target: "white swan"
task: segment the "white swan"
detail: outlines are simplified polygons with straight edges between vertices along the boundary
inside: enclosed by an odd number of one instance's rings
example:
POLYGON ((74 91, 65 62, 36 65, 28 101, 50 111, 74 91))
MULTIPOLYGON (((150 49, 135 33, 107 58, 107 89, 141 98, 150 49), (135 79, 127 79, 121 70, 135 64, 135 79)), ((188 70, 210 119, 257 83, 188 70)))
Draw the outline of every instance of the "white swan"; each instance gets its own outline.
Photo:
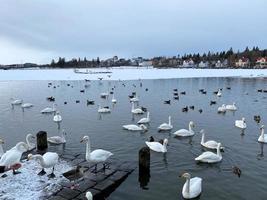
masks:
POLYGON ((89 191, 87 191, 85 196, 87 199, 88 200, 93 200, 93 196, 91 192, 89 191))
POLYGON ((62 118, 59 111, 57 111, 55 116, 53 117, 53 121, 58 123, 62 121, 62 118))
POLYGON ((147 142, 147 141, 145 142, 148 147, 152 150, 156 152, 165 153, 167 152, 167 148, 166 148, 168 143, 168 139, 164 139, 163 144, 162 144, 159 142, 147 142))
POLYGON ((193 127, 195 126, 192 120, 191 122, 190 120, 189 125, 189 130, 183 129, 181 129, 173 133, 175 136, 185 137, 192 136, 196 133, 193 131, 193 127))
POLYGON ((218 143, 217 150, 217 154, 214 153, 209 151, 203 153, 196 158, 195 159, 196 161, 208 163, 213 163, 220 162, 222 160, 222 156, 220 151, 221 147, 221 143, 218 143))
POLYGON ((111 111, 111 109, 109 108, 101 107, 99 104, 98 106, 98 113, 110 113, 111 111))
MULTIPOLYGON (((114 154, 110 152, 102 149, 97 149, 91 152, 91 147, 90 140, 89 136, 84 136, 81 141, 81 143, 85 142, 86 144, 86 156, 85 156, 87 161, 90 162, 95 163, 95 172, 97 169, 97 164, 100 163, 104 163, 109 157, 113 155, 114 154)), ((104 168, 105 170, 105 166, 104 164, 104 168)))
POLYGON ((241 129, 246 129, 247 125, 246 124, 244 116, 241 120, 236 120, 235 122, 235 126, 241 129))
POLYGON ((146 126, 142 124, 139 126, 132 124, 128 125, 123 125, 123 128, 130 131, 146 131, 147 129, 147 127, 146 126))
POLYGON ((66 138, 65 140, 66 133, 64 129, 63 128, 61 136, 56 136, 48 137, 47 140, 49 143, 56 144, 62 144, 66 143, 66 138))
POLYGON ((139 102, 139 100, 138 96, 134 96, 136 97, 130 98, 130 102, 139 102))
POLYGON ((23 109, 26 108, 30 108, 34 106, 33 104, 29 103, 25 103, 21 105, 22 110, 23 109))
MULTIPOLYGON (((20 160, 23 152, 25 152, 25 148, 27 150, 28 148, 27 144, 23 142, 18 142, 15 147, 10 149, 11 150, 6 151, 2 156, 0 160, 0 166, 5 166, 9 167, 15 164, 20 163, 20 160)), ((19 173, 14 170, 13 169, 13 174, 19 173)))
POLYGON ((264 125, 262 125, 260 129, 261 131, 261 133, 258 139, 258 142, 265 143, 267 143, 267 134, 264 134, 264 125))
POLYGON ((220 97, 222 96, 222 92, 220 88, 217 93, 217 96, 220 97))
POLYGON ((164 123, 162 124, 158 127, 159 131, 164 131, 171 130, 173 127, 171 123, 171 116, 169 116, 169 122, 168 123, 164 123))
POLYGON ((111 102, 115 104, 116 102, 117 104, 117 101, 114 96, 114 92, 112 98, 111 102))
POLYGON ((32 150, 35 148, 35 144, 31 141, 35 139, 35 136, 31 134, 27 134, 26 139, 26 143, 28 146, 28 150, 32 150))
POLYGON ((218 113, 225 113, 227 109, 226 110, 226 105, 224 104, 221 105, 223 106, 218 107, 218 113))
POLYGON ((105 98, 106 98, 110 95, 109 94, 108 92, 104 92, 100 94, 100 97, 105 98))
POLYGON ((151 122, 150 121, 150 114, 151 113, 147 112, 147 117, 145 118, 140 119, 137 123, 139 124, 143 124, 151 122))
POLYGON ((1 157, 4 153, 3 146, 2 146, 4 143, 4 141, 1 137, 0 140, 0 159, 1 157))
POLYGON ((21 105, 23 102, 24 101, 20 99, 16 99, 16 100, 12 98, 10 99, 12 100, 11 103, 12 107, 14 105, 21 105))
MULTIPOLYGON (((203 147, 210 149, 217 149, 218 144, 219 143, 213 140, 209 140, 205 142, 205 133, 203 129, 199 132, 202 133, 201 144, 203 147)), ((219 147, 222 149, 224 149, 224 147, 219 147)))
POLYGON ((185 173, 181 176, 187 179, 183 187, 182 192, 183 198, 188 199, 192 199, 197 197, 201 194, 202 190, 202 178, 197 177, 191 178, 191 175, 189 173, 185 173))
POLYGON ((231 105, 226 105, 226 110, 235 111, 237 110, 237 108, 235 104, 235 101, 232 105, 230 104, 231 105))
POLYGON ((45 108, 42 110, 41 111, 42 114, 51 113, 56 112, 56 103, 55 105, 54 103, 52 108, 50 107, 45 108))
POLYGON ((134 102, 132 102, 132 107, 131 112, 134 114, 142 114, 145 112, 140 108, 134 108, 134 102))
POLYGON ((43 155, 43 156, 38 154, 36 155, 29 154, 28 156, 28 160, 34 159, 38 160, 42 168, 41 172, 38 173, 38 175, 43 175, 47 173, 43 170, 46 168, 52 168, 52 173, 47 177, 53 178, 55 177, 54 172, 54 168, 55 166, 58 162, 59 157, 57 153, 52 152, 48 152, 43 155))

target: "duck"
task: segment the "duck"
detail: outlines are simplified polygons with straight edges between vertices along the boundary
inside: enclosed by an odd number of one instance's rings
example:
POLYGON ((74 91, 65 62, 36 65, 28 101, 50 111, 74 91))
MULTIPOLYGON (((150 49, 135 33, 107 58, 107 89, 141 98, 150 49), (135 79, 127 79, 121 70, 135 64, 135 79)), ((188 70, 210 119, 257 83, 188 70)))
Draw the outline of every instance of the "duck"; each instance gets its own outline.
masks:
POLYGON ((56 99, 52 96, 48 97, 46 99, 51 102, 54 102, 55 100, 56 99))
MULTIPOLYGON (((206 147, 204 148, 216 150, 218 145, 218 142, 217 142, 213 140, 209 140, 205 142, 205 132, 203 128, 200 132, 201 134, 202 132, 201 145, 201 146, 206 147)), ((219 147, 222 149, 224 149, 224 147, 219 147)))
POLYGON ((210 101, 210 105, 214 105, 218 102, 215 101, 210 101))
POLYGON ((84 136, 80 142, 82 143, 86 143, 86 153, 85 157, 88 162, 96 163, 95 164, 95 173, 97 170, 97 164, 99 163, 103 163, 104 171, 106 167, 104 163, 106 161, 114 154, 110 152, 102 149, 97 149, 91 152, 91 147, 90 140, 89 136, 84 136))
POLYGON ((222 92, 221 89, 219 89, 216 95, 218 96, 216 97, 221 97, 222 96, 222 92))
POLYGON ((93 196, 91 192, 89 191, 87 191, 85 196, 87 199, 88 200, 93 200, 93 196))
POLYGON ((22 99, 17 99, 11 98, 11 103, 12 107, 14 105, 20 105, 24 102, 23 101, 22 99))
POLYGON ((57 123, 61 122, 62 120, 62 118, 59 111, 57 111, 55 116, 53 117, 53 121, 57 123))
POLYGON ((140 126, 132 124, 128 124, 130 125, 123 125, 123 128, 130 131, 147 131, 147 127, 145 125, 141 124, 140 126))
POLYGON ((1 137, 0 140, 0 159, 4 153, 3 146, 2 146, 4 143, 4 141, 1 137))
MULTIPOLYGON (((149 141, 150 142, 155 142, 155 140, 153 136, 150 136, 149 141)), ((161 138, 158 142, 162 144, 163 144, 164 140, 162 139, 161 138)))
POLYGON ((182 107, 182 112, 188 112, 188 106, 187 106, 183 108, 182 107))
POLYGON ((51 107, 47 107, 42 110, 41 111, 42 114, 51 113, 57 112, 56 111, 56 104, 53 104, 53 105, 52 109, 51 107))
POLYGON ((168 139, 165 138, 163 142, 163 144, 162 144, 159 142, 154 142, 156 141, 152 142, 145 141, 147 142, 145 142, 146 144, 150 149, 151 150, 152 150, 156 152, 165 153, 167 152, 167 148, 166 148, 168 143, 168 139))
POLYGON ((218 113, 225 113, 227 109, 226 110, 226 105, 224 104, 221 105, 223 106, 218 107, 218 111, 217 109, 218 113))
POLYGON ((137 123, 139 124, 143 124, 150 123, 150 112, 147 112, 147 117, 145 118, 140 119, 137 123))
POLYGON ((261 133, 258 139, 258 142, 263 143, 267 143, 267 134, 264 134, 264 125, 262 125, 260 129, 261 131, 261 133))
POLYGON ((92 100, 87 100, 87 105, 94 105, 94 101, 92 100))
POLYGON ((166 100, 165 99, 164 104, 171 104, 171 100, 166 100))
POLYGON ((114 92, 113 94, 111 102, 114 104, 118 102, 117 101, 114 96, 114 92))
POLYGON ((111 111, 111 109, 106 107, 101 107, 99 104, 98 106, 98 113, 110 113, 111 111))
POLYGON ((221 150, 220 152, 221 147, 221 143, 218 143, 217 148, 217 152, 216 154, 212 152, 208 151, 203 153, 197 157, 196 156, 195 161, 207 163, 216 163, 221 161, 222 159, 221 150))
POLYGON ((163 131, 172 130, 173 127, 171 123, 171 116, 169 116, 169 120, 168 124, 166 123, 161 124, 158 128, 159 131, 163 131))
POLYGON ((132 102, 132 107, 131 112, 134 114, 142 114, 145 112, 140 108, 134 108, 134 102, 132 102))
POLYGON ((66 138, 65 140, 66 133, 64 129, 63 128, 61 135, 62 136, 56 136, 48 137, 47 140, 49 143, 56 144, 65 144, 66 142, 66 138))
MULTIPOLYGON (((20 160, 23 153, 28 150, 28 146, 27 144, 23 142, 20 142, 16 144, 16 146, 5 152, 1 157, 0 162, 0 166, 5 166, 9 167, 15 164, 20 163, 20 160)), ((21 172, 15 171, 13 168, 13 173, 14 175, 19 173, 21 172)))
POLYGON ((35 149, 36 145, 31 141, 35 139, 35 136, 31 134, 27 134, 26 137, 26 143, 28 146, 28 150, 30 151, 34 149, 35 149))
POLYGON ((234 101, 232 105, 230 104, 231 105, 226 105, 226 110, 235 111, 237 110, 237 108, 235 104, 235 103, 234 101))
POLYGON ((189 173, 185 173, 181 176, 184 178, 186 178, 186 181, 184 185, 183 184, 182 195, 184 199, 193 199, 197 197, 201 194, 202 190, 202 178, 198 177, 191 178, 191 175, 189 173))
POLYGON ((173 133, 176 137, 177 136, 184 137, 193 136, 195 133, 192 128, 195 126, 193 121, 190 121, 189 124, 189 130, 183 129, 181 129, 173 133))
POLYGON ((246 123, 244 116, 241 120, 236 120, 235 122, 235 126, 241 129, 246 129, 247 126, 246 123))
POLYGON ((42 168, 42 170, 37 174, 42 176, 42 175, 46 174, 45 170, 43 169, 52 168, 52 173, 48 175, 49 178, 53 178, 55 177, 54 170, 55 165, 57 164, 59 159, 59 155, 57 153, 53 152, 47 152, 43 155, 37 154, 36 155, 28 154, 28 160, 30 160, 34 159, 38 160, 42 168))

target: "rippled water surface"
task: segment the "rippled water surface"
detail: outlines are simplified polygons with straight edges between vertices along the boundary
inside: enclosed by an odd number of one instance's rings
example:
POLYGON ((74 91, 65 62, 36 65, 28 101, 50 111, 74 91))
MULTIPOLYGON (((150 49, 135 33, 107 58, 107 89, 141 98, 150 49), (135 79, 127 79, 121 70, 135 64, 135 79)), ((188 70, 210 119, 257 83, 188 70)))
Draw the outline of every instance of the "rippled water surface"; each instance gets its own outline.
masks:
MULTIPOLYGON (((85 145, 79 142, 83 135, 89 135, 92 143, 92 148, 103 148, 114 153, 113 159, 120 160, 133 160, 138 161, 138 152, 145 144, 150 135, 157 139, 169 138, 168 152, 164 155, 152 152, 151 159, 150 178, 145 182, 139 183, 138 169, 126 179, 124 183, 107 199, 114 200, 132 199, 137 200, 156 199, 182 199, 181 192, 184 180, 178 177, 182 172, 187 171, 194 176, 203 177, 203 192, 200 198, 204 200, 235 199, 266 199, 267 193, 267 163, 265 157, 266 147, 257 142, 260 125, 253 120, 253 115, 260 115, 262 119, 261 123, 266 125, 267 93, 258 93, 256 89, 267 89, 267 80, 262 78, 255 79, 235 78, 193 78, 191 79, 149 80, 142 81, 142 88, 139 81, 128 81, 124 82, 114 81, 92 81, 89 87, 85 88, 85 81, 52 81, 56 88, 48 87, 48 81, 18 81, 0 82, 0 136, 5 139, 4 149, 14 146, 18 141, 24 140, 26 133, 36 133, 40 130, 46 130, 49 136, 58 135, 60 131, 53 121, 53 115, 41 115, 40 110, 53 104, 45 99, 49 96, 54 96, 63 119, 60 129, 65 129, 67 133, 67 143, 63 151, 78 152, 85 152, 85 145), (200 145, 201 135, 198 131, 205 129, 207 139, 213 139, 222 143, 226 147, 221 163, 213 165, 200 165, 195 163, 194 158, 200 154, 203 150, 200 145), (151 114, 151 122, 147 133, 133 133, 122 129, 122 125, 136 123, 142 116, 132 116, 128 95, 136 91, 140 99, 139 106, 147 107, 151 114), (187 128, 190 120, 194 121, 196 135, 192 138, 180 139, 172 136, 172 132, 181 128, 187 128), (10 97, 20 98, 27 102, 35 104, 33 108, 27 109, 23 112, 17 105, 13 110, 10 104, 10 97), (228 112, 224 115, 217 114, 217 107, 222 104, 230 104, 235 101, 239 109, 235 112, 228 112), (174 130, 170 133, 160 133, 156 129, 162 122, 167 122, 171 114, 174 130), (99 93, 109 91, 115 86, 114 93, 118 102, 115 106, 111 104, 111 96, 106 100, 100 98, 99 93), (240 130, 234 127, 234 121, 245 116, 248 127, 242 136, 240 130), (111 114, 101 115, 97 114, 97 107, 99 103, 104 106, 109 105, 112 109, 111 114), (186 91, 186 95, 180 95, 180 101, 173 100, 173 88, 177 88, 179 92, 186 91), (232 166, 238 166, 243 171, 240 179, 230 171, 232 166), (185 113, 180 110, 187 105, 194 105, 195 109, 185 113), (223 95, 219 98, 212 93, 219 88, 223 88, 223 95), (95 100, 96 104, 87 106, 86 99, 95 100), (198 92, 200 88, 207 89, 207 96, 198 92), (171 99, 171 105, 163 104, 163 100, 171 99), (217 100, 217 105, 209 105, 210 100, 217 100), (85 93, 81 93, 80 89, 85 89, 85 93), (202 114, 197 111, 203 109, 202 114), (147 185, 142 189, 140 185, 147 185), (231 91, 227 89, 230 85, 231 91), (80 103, 75 102, 80 99, 80 103), (125 87, 121 83, 125 83, 125 87)), ((62 150, 63 146, 58 146, 57 150, 62 150)), ((140 180, 147 180, 144 176, 140 180)))

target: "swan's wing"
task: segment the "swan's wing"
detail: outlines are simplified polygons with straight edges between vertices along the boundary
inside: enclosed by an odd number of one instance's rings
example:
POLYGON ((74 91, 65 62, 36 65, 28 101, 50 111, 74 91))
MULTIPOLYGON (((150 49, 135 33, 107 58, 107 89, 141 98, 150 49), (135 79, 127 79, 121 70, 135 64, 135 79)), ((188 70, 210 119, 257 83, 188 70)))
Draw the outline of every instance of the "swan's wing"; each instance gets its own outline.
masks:
POLYGON ((192 195, 191 198, 195 198, 195 197, 199 196, 202 191, 202 178, 196 177, 192 178, 190 180, 190 195, 192 195))
POLYGON ((163 152, 163 145, 158 142, 145 142, 148 147, 152 150, 158 152, 163 152))
POLYGON ((53 137, 49 137, 48 140, 47 138, 48 142, 55 143, 62 143, 63 142, 63 138, 59 136, 51 136, 53 137))
POLYGON ((110 152, 102 149, 97 149, 93 151, 93 153, 92 151, 90 155, 92 160, 95 160, 101 162, 107 160, 110 156, 114 155, 110 152))
POLYGON ((204 144, 204 146, 214 149, 217 149, 218 143, 217 142, 213 140, 208 140, 210 141, 206 141, 204 144))
POLYGON ((22 153, 16 150, 12 150, 12 149, 3 154, 0 160, 0 166, 9 166, 16 163, 19 163, 22 155, 22 153))
POLYGON ((57 153, 49 152, 45 153, 43 156, 44 162, 48 165, 54 165, 58 163, 58 161, 59 157, 57 153))
POLYGON ((189 131, 185 129, 181 129, 173 133, 174 134, 178 136, 186 136, 191 135, 193 134, 189 131))
POLYGON ((218 157, 215 153, 211 152, 207 151, 209 152, 205 152, 200 155, 196 158, 194 159, 198 161, 204 160, 202 161, 209 161, 218 160, 218 157))

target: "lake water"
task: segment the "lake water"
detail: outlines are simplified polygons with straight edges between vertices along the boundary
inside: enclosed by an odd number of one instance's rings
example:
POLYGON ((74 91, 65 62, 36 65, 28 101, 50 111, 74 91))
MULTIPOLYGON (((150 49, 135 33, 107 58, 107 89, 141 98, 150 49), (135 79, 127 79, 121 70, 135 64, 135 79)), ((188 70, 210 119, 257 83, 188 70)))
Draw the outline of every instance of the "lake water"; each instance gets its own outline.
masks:
POLYGON ((136 200, 159 199, 182 199, 181 192, 185 180, 179 178, 180 173, 187 171, 193 175, 203 178, 203 192, 199 199, 206 200, 233 199, 266 199, 267 193, 267 174, 266 147, 257 142, 260 133, 259 129, 260 125, 266 123, 267 93, 258 93, 256 89, 267 89, 267 79, 261 78, 190 78, 188 79, 150 80, 142 80, 142 88, 139 80, 122 82, 116 81, 92 81, 89 87, 85 88, 85 81, 51 81, 56 88, 48 87, 48 81, 14 81, 0 82, 0 136, 4 138, 6 142, 3 148, 7 149, 13 146, 19 141, 24 140, 26 133, 36 133, 41 130, 47 131, 49 136, 58 135, 60 131, 54 122, 52 115, 42 115, 39 111, 48 106, 52 107, 53 103, 46 100, 47 96, 54 96, 63 119, 60 129, 65 129, 67 133, 67 143, 64 148, 60 146, 56 147, 57 151, 85 152, 85 145, 79 142, 83 135, 89 135, 92 143, 92 148, 103 148, 114 153, 113 160, 133 160, 138 161, 138 150, 145 146, 145 141, 151 136, 157 139, 169 138, 168 152, 164 155, 159 153, 151 152, 151 159, 150 178, 144 190, 140 187, 138 169, 126 179, 118 189, 109 196, 108 200, 119 200, 132 199, 136 200), (223 158, 222 162, 214 165, 196 164, 194 160, 203 150, 200 145, 201 135, 198 131, 205 129, 207 139, 212 139, 221 142, 226 148, 222 154, 223 158), (128 95, 136 91, 140 99, 139 106, 147 107, 151 115, 151 122, 147 133, 133 133, 122 129, 122 125, 136 123, 142 116, 132 116, 128 95), (187 128, 190 120, 194 121, 196 134, 193 138, 180 139, 174 137, 169 133, 158 132, 157 127, 164 122, 168 122, 168 115, 172 115, 173 131, 183 128, 187 128), (11 97, 23 99, 25 103, 29 102, 34 104, 34 108, 26 109, 23 113, 20 107, 11 108, 10 101, 11 97), (237 112, 228 112, 224 115, 217 114, 217 107, 223 103, 230 104, 234 102, 238 105, 237 112), (111 96, 106 100, 100 98, 99 93, 109 91, 115 85, 115 97, 118 101, 116 105, 111 105, 111 96), (234 120, 246 117, 248 127, 242 136, 240 130, 234 127, 234 120), (112 110, 110 114, 101 115, 97 113, 97 103, 110 106, 112 110), (186 91, 186 95, 180 95, 180 101, 173 100, 173 91, 174 87, 181 91, 186 91), (232 166, 238 166, 243 172, 239 179, 231 170, 232 166), (194 105, 195 109, 185 113, 180 110, 187 105, 194 105), (219 98, 212 93, 219 88, 223 88, 223 95, 219 98), (260 115, 263 123, 257 124, 253 119, 253 115, 260 115), (87 106, 86 99, 95 100, 96 104, 87 106), (204 88, 209 92, 205 95, 198 92, 200 88, 204 88), (209 106, 210 100, 217 100, 217 105, 209 106), (163 100, 171 99, 171 105, 163 104, 163 100), (85 89, 85 93, 81 93, 80 89, 85 89), (202 113, 198 113, 198 109, 203 109, 202 113), (226 90, 229 85, 232 90, 226 90), (78 99, 81 103, 75 103, 78 99), (125 83, 125 88, 121 83, 125 83))

